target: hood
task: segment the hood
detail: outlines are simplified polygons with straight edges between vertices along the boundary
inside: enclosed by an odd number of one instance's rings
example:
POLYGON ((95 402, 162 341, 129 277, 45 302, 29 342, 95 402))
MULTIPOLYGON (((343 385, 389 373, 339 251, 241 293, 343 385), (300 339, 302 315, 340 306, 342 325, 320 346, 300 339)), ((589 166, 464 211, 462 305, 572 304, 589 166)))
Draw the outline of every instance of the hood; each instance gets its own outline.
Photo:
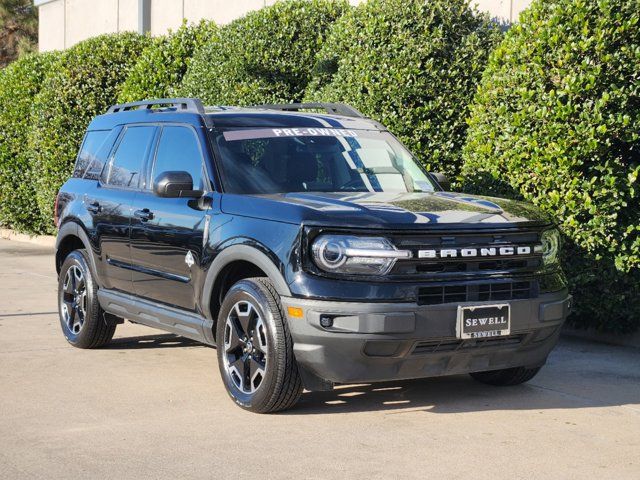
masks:
POLYGON ((550 224, 551 220, 532 205, 517 201, 447 192, 420 193, 358 192, 343 193, 298 193, 263 195, 223 195, 221 207, 225 213, 262 218, 283 222, 336 227, 418 229, 424 227, 447 226, 502 227, 550 224))

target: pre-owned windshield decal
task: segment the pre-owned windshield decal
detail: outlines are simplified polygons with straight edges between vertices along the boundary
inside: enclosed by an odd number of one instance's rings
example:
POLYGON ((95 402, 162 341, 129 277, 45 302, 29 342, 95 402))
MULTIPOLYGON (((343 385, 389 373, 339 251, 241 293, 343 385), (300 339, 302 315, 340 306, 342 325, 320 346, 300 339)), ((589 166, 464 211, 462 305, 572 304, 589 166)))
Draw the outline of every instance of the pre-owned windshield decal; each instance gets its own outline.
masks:
POLYGON ((233 141, 253 139, 275 138, 282 137, 347 137, 358 138, 358 132, 346 129, 320 128, 276 128, 272 129, 244 129, 224 132, 224 137, 226 141, 233 141))

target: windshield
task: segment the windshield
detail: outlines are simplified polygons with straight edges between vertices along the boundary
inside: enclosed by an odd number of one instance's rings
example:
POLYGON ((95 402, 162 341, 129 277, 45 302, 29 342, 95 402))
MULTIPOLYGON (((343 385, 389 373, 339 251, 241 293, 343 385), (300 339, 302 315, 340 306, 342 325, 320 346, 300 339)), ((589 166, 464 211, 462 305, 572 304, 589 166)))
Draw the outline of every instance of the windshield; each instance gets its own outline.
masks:
POLYGON ((323 128, 271 128, 245 129, 214 132, 214 141, 221 156, 223 184, 226 192, 240 194, 260 194, 306 192, 425 192, 434 190, 434 184, 405 148, 388 132, 323 128))

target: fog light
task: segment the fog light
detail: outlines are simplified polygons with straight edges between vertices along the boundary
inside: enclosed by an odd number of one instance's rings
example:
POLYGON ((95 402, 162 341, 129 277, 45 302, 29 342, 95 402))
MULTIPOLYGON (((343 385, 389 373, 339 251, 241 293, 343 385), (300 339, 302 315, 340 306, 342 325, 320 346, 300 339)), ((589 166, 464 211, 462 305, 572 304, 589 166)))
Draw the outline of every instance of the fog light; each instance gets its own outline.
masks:
POLYGON ((331 328, 333 325, 333 318, 328 316, 321 316, 320 319, 320 325, 324 328, 331 328))

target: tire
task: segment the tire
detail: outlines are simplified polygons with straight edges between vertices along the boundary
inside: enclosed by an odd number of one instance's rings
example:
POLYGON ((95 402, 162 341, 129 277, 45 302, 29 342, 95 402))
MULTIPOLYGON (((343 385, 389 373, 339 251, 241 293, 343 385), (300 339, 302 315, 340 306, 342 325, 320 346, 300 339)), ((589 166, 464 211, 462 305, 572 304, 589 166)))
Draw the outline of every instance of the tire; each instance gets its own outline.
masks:
POLYGON ((291 408, 300 398, 303 387, 293 351, 293 343, 278 295, 270 281, 265 278, 253 278, 240 281, 233 285, 226 295, 221 305, 216 327, 217 352, 221 376, 227 391, 233 400, 242 408, 257 413, 270 413, 291 408))
POLYGON ((111 340, 115 332, 116 326, 114 322, 107 322, 104 310, 100 307, 97 296, 98 289, 89 266, 86 250, 75 250, 65 258, 60 271, 58 287, 58 312, 63 333, 68 342, 75 347, 84 349, 97 348, 105 345, 111 340))
POLYGON ((470 376, 481 383, 497 386, 515 386, 529 381, 538 373, 541 367, 532 368, 518 367, 513 368, 491 371, 471 373, 470 376))

